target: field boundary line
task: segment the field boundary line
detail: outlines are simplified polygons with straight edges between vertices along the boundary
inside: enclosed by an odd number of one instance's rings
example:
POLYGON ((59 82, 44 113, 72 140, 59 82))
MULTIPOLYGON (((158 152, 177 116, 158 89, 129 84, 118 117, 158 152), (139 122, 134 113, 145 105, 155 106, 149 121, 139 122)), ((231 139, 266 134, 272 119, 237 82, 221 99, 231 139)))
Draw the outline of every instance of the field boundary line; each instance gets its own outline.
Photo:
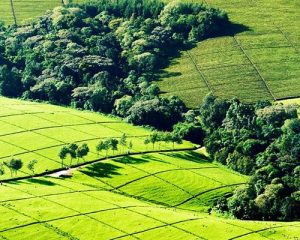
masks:
POLYGON ((208 81, 205 76, 200 69, 192 55, 188 49, 187 51, 187 55, 188 53, 189 57, 193 64, 196 70, 202 79, 205 83, 209 91, 213 92, 212 93, 214 92, 208 81))
POLYGON ((261 232, 266 231, 272 229, 280 228, 285 227, 291 227, 295 226, 298 227, 297 224, 292 224, 288 225, 283 225, 271 227, 266 228, 257 230, 247 233, 236 236, 232 238, 227 239, 229 240, 233 240, 236 239, 249 235, 257 233, 259 234, 261 232))
POLYGON ((218 168, 216 167, 205 167, 201 168, 182 168, 172 169, 164 170, 149 174, 150 175, 147 175, 134 179, 123 184, 116 187, 114 188, 119 189, 130 184, 143 179, 159 174, 168 172, 177 171, 187 171, 191 169, 201 169, 214 168, 218 168))
MULTIPOLYGON (((172 227, 185 232, 195 236, 201 239, 208 240, 204 238, 191 232, 176 226, 174 226, 171 224, 164 221, 148 215, 140 212, 138 211, 133 210, 129 208, 127 210, 137 214, 145 217, 148 218, 155 220, 167 225, 168 226, 172 227)), ((100 199, 94 196, 91 196, 87 194, 88 196, 93 197, 98 200, 104 201, 104 202, 112 204, 116 206, 120 206, 118 204, 112 203, 108 201, 106 201, 102 199, 100 199)), ((165 204, 162 204, 163 206, 155 206, 155 207, 164 208, 163 205, 165 204)), ((140 200, 140 199, 133 195, 132 197, 137 199, 140 200)), ((202 219, 204 218, 200 218, 198 219, 202 219)), ((149 202, 149 201, 150 200, 146 201, 149 202)), ((153 207, 153 206, 149 206, 152 207, 153 207)), ((166 206, 169 207, 171 206, 166 206)), ((120 194, 119 192, 118 194, 120 194)), ((125 194, 124 196, 126 196, 125 194)), ((166 209, 168 209, 167 207, 166 209)), ((156 226, 155 228, 157 228, 156 226)), ((123 237, 125 237, 124 235, 123 237)))
POLYGON ((279 98, 278 97, 276 101, 286 100, 290 100, 300 98, 300 95, 296 96, 291 96, 279 98))
MULTIPOLYGON (((29 132, 33 131, 33 132, 46 129, 60 128, 67 127, 73 127, 87 125, 99 125, 103 122, 96 123, 92 122, 93 123, 83 123, 79 124, 65 125, 61 125, 51 126, 36 128, 26 130, 23 128, 18 126, 18 128, 24 129, 21 131, 9 133, 4 134, 0 135, 0 137, 8 136, 22 133, 29 132)), ((17 128, 17 125, 13 125, 10 123, 6 121, 3 121, 0 117, 0 121, 4 123, 8 124, 12 126, 16 126, 17 128)), ((76 129, 72 129, 77 131, 79 131, 76 129)), ((104 122, 107 123, 111 123, 109 122, 104 122)))
POLYGON ((276 98, 275 96, 271 90, 263 76, 261 74, 258 68, 251 59, 248 54, 247 54, 242 46, 236 38, 235 36, 232 36, 234 40, 237 44, 240 49, 244 54, 248 60, 252 65, 255 70, 262 81, 267 90, 272 97, 274 101, 275 100, 276 102, 276 98))
POLYGON ((294 44, 289 38, 277 24, 276 25, 274 21, 273 24, 277 30, 281 33, 290 45, 296 52, 298 54, 300 53, 298 49, 294 44))
MULTIPOLYGON (((135 235, 146 232, 161 228, 168 227, 168 226, 173 227, 175 226, 172 225, 174 225, 185 222, 199 220, 204 218, 190 218, 192 219, 181 220, 176 222, 170 223, 166 223, 163 225, 158 226, 154 227, 139 231, 131 233, 127 235, 119 236, 120 237, 111 238, 111 240, 122 239, 122 238, 131 236, 134 237, 134 235, 135 235)), ((206 240, 206 238, 204 238, 191 232, 185 230, 180 228, 175 227, 179 230, 183 231, 187 233, 195 236, 201 239, 205 239, 206 240)))
MULTIPOLYGON (((9 228, 0 230, 0 233, 10 231, 16 229, 22 228, 36 224, 47 223, 60 220, 72 218, 92 214, 109 211, 115 210, 132 208, 141 207, 145 208, 149 207, 153 207, 152 206, 148 206, 144 205, 145 206, 138 205, 140 206, 127 206, 121 207, 123 206, 117 207, 104 209, 91 211, 83 213, 79 213, 62 217, 39 221, 35 220, 36 222, 25 224, 14 227, 9 228)), ((20 214, 22 213, 17 212, 20 214)))
MULTIPOLYGON (((154 177, 174 187, 178 189, 179 189, 187 194, 192 196, 193 194, 187 191, 181 187, 165 179, 155 175, 151 175, 154 177)), ((131 165, 127 164, 125 164, 133 168, 141 171, 148 174, 152 174, 150 172, 146 171, 131 165)))
MULTIPOLYGON (((66 192, 51 193, 43 195, 39 195, 30 197, 19 198, 15 199, 3 200, 0 201, 0 204, 15 201, 20 201, 24 200, 33 199, 41 197, 45 197, 54 196, 64 195, 76 193, 90 192, 94 192, 109 191, 106 189, 102 188, 94 188, 96 189, 79 190, 74 190, 72 189, 72 191, 66 192)), ((68 188, 60 184, 56 184, 62 187, 64 187, 70 190, 71 190, 71 188, 68 188)), ((20 190, 13 188, 17 191, 19 191, 20 190)), ((31 195, 30 192, 29 194, 31 195)))
MULTIPOLYGON (((228 225, 240 228, 245 230, 249 230, 248 231, 252 232, 255 230, 242 226, 240 226, 236 224, 230 223, 232 222, 227 222, 223 220, 220 219, 219 221, 227 225, 228 225)), ((274 240, 270 238, 262 235, 261 233, 257 233, 264 238, 272 240, 274 240)))
MULTIPOLYGON (((166 224, 171 227, 175 228, 188 233, 202 239, 205 239, 195 234, 191 232, 176 226, 174 226, 164 221, 140 212, 138 211, 133 210, 130 208, 141 208, 154 207, 150 205, 144 206, 139 205, 141 206, 132 206, 125 209, 136 214, 152 219, 161 223, 166 224)), ((118 207, 123 207, 115 203, 110 202, 94 196, 87 194, 89 193, 83 192, 83 194, 101 201, 104 202, 114 205, 118 207)), ((169 209, 162 206, 154 206, 160 208, 169 209)), ((65 186, 63 186, 63 187, 73 190, 72 188, 65 186)), ((132 196, 134 198, 136 198, 133 194, 132 196)), ((117 194, 120 194, 120 192, 117 192, 117 194)), ((121 194, 125 196, 127 195, 125 194, 121 194)), ((99 178, 98 180, 102 182, 99 178)), ((202 219, 204 218, 200 218, 198 219, 202 219)), ((140 199, 137 198, 139 201, 140 199)), ((149 199, 148 201, 145 202, 149 202, 149 199)), ((61 184, 60 186, 62 186, 61 184)))
POLYGON ((62 230, 58 228, 54 229, 52 225, 44 223, 43 223, 34 217, 27 214, 19 211, 16 209, 4 204, 5 205, 1 205, 4 207, 19 214, 31 219, 41 224, 48 229, 56 233, 61 236, 67 236, 69 239, 74 240, 79 240, 79 239, 74 237, 69 233, 62 230))
MULTIPOLYGON (((15 188, 11 186, 9 186, 10 188, 18 190, 18 191, 26 193, 49 202, 53 203, 66 209, 69 209, 71 211, 79 213, 77 214, 82 214, 82 215, 87 217, 93 220, 109 227, 123 233, 128 234, 126 231, 119 229, 105 222, 90 216, 75 209, 69 207, 60 203, 54 201, 46 198, 40 197, 26 191, 25 191, 18 189, 15 188)), ((31 217, 31 218, 39 221, 39 220, 34 218, 29 215, 27 216, 31 217)), ((57 229, 61 230, 62 229, 56 228, 57 229)), ((137 239, 140 239, 136 237, 134 237, 137 239)), ((20 213, 22 213, 21 211, 20 213)), ((47 224, 46 222, 45 224, 47 224)))
POLYGON ((213 191, 224 188, 229 187, 237 186, 242 185, 248 184, 246 183, 235 183, 237 184, 233 184, 225 185, 215 188, 204 191, 197 194, 179 203, 172 206, 173 207, 177 207, 186 203, 200 196, 201 195, 205 194, 205 193, 213 191))

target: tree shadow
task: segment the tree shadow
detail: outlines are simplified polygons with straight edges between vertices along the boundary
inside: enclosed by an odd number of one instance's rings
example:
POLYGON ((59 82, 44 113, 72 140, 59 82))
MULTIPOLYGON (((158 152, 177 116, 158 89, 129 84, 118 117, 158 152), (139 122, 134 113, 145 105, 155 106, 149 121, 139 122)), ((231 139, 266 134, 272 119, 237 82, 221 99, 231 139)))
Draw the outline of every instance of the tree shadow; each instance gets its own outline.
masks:
POLYGON ((150 161, 154 161, 164 163, 168 163, 168 162, 163 160, 160 158, 154 156, 150 154, 146 155, 143 155, 143 159, 147 160, 149 162, 150 161))
POLYGON ((167 156, 176 158, 189 161, 194 162, 201 164, 206 164, 204 163, 212 162, 212 160, 206 156, 202 154, 198 153, 194 151, 186 151, 184 152, 180 152, 162 153, 162 154, 167 156))
POLYGON ((122 163, 125 164, 140 164, 150 162, 146 159, 145 158, 146 155, 142 155, 142 157, 140 158, 134 158, 130 156, 125 156, 119 159, 113 160, 116 162, 122 163))
POLYGON ((229 26, 222 31, 221 31, 219 36, 233 36, 239 33, 245 32, 247 31, 251 31, 253 30, 249 27, 245 25, 238 23, 233 23, 233 22, 229 24, 229 26))
POLYGON ((122 168, 121 167, 114 165, 110 163, 104 163, 100 162, 88 166, 80 171, 81 172, 91 177, 106 178, 112 178, 113 175, 120 175, 120 173, 118 173, 118 169, 122 168))
POLYGON ((44 179, 31 178, 31 179, 26 180, 31 183, 43 185, 50 186, 55 186, 56 184, 51 181, 44 179))

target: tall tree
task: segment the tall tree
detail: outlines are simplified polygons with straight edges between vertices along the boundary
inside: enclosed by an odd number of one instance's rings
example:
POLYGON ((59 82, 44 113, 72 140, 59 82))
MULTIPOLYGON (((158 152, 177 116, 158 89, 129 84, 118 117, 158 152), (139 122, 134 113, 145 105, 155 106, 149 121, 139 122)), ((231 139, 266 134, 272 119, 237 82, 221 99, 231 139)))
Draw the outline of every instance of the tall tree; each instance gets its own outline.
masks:
POLYGON ((87 156, 90 150, 87 144, 85 143, 82 144, 82 145, 78 147, 76 151, 77 159, 77 165, 79 161, 79 159, 83 159, 84 161, 84 157, 87 156))
POLYGON ((11 178, 13 175, 14 172, 16 177, 18 172, 23 166, 23 163, 21 159, 17 159, 13 158, 12 159, 4 163, 10 170, 11 172, 11 178))
POLYGON ((30 161, 27 166, 28 170, 32 172, 32 175, 34 175, 35 171, 35 165, 39 162, 35 159, 34 159, 30 161))
POLYGON ((120 139, 120 144, 123 148, 124 149, 126 147, 127 143, 127 137, 125 133, 124 132, 120 139))
POLYGON ((69 152, 69 148, 67 146, 63 146, 60 150, 58 155, 61 160, 62 169, 64 166, 64 161, 66 158, 69 152))

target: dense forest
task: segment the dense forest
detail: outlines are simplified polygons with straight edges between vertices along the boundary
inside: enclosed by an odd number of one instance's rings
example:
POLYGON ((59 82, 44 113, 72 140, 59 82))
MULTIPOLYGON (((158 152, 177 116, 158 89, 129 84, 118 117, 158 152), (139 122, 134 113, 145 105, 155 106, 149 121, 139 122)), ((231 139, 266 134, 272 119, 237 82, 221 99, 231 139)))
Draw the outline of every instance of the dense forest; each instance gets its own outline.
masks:
POLYGON ((176 97, 164 98, 158 97, 159 89, 152 81, 156 78, 156 74, 160 69, 168 64, 169 59, 181 49, 186 48, 205 38, 221 34, 229 23, 227 14, 219 10, 198 4, 174 2, 167 5, 157 0, 123 0, 115 1, 99 0, 80 5, 68 5, 64 7, 59 7, 47 13, 31 24, 18 27, 14 26, 6 27, 0 23, 0 95, 47 101, 56 104, 71 105, 75 107, 97 111, 116 114, 122 117, 127 117, 131 123, 151 125, 161 129, 170 129, 172 125, 181 119, 181 114, 186 110, 183 102, 176 97))
POLYGON ((222 212, 228 212, 238 218, 243 219, 284 220, 300 218, 300 120, 297 114, 297 106, 276 104, 266 101, 259 102, 255 104, 243 104, 239 100, 235 99, 229 101, 218 99, 209 94, 205 99, 198 115, 198 122, 206 132, 206 136, 204 140, 204 144, 209 154, 217 161, 227 166, 232 169, 244 174, 251 175, 250 183, 237 189, 232 197, 221 199, 218 203, 216 208, 222 212))

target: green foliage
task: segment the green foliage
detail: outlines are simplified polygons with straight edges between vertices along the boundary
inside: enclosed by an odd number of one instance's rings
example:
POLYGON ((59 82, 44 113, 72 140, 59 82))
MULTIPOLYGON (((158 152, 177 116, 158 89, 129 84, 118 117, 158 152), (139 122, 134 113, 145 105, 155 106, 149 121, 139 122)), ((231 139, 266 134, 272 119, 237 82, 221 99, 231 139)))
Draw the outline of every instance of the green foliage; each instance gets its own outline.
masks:
POLYGON ((28 170, 32 172, 32 175, 34 175, 35 171, 35 165, 39 162, 35 159, 34 159, 30 161, 27 165, 28 170))
POLYGON ((9 168, 9 169, 11 173, 11 178, 13 175, 14 172, 16 177, 18 172, 23 166, 23 161, 21 159, 17 159, 13 158, 8 161, 4 162, 4 165, 9 168))
POLYGON ((168 99, 155 98, 150 100, 142 101, 137 101, 129 110, 128 121, 135 124, 146 125, 150 125, 155 127, 161 130, 165 129, 170 130, 174 124, 182 119, 182 113, 186 110, 181 100, 176 97, 172 97, 168 99))
POLYGON ((76 155, 78 159, 78 162, 80 158, 83 159, 84 159, 85 156, 87 156, 90 150, 87 144, 85 143, 82 144, 82 145, 77 148, 76 153, 76 155))
POLYGON ((76 143, 72 143, 67 146, 63 146, 60 150, 58 155, 62 161, 62 167, 64 167, 64 158, 65 160, 68 155, 70 156, 70 166, 72 166, 73 159, 76 158, 77 158, 77 165, 79 161, 79 159, 83 159, 84 157, 88 155, 89 151, 90 151, 88 145, 85 143, 84 143, 80 146, 79 147, 76 143))
POLYGON ((238 189, 232 197, 228 198, 228 202, 225 204, 224 199, 219 204, 220 210, 225 209, 224 204, 226 205, 229 213, 241 219, 263 219, 267 220, 284 219, 297 219, 300 215, 300 203, 296 196, 300 188, 299 181, 295 180, 295 172, 298 173, 300 154, 300 121, 297 116, 296 106, 286 106, 279 104, 273 104, 266 102, 261 102, 254 105, 244 104, 235 99, 227 101, 218 100, 210 95, 205 100, 201 108, 200 115, 201 122, 208 135, 204 141, 207 150, 215 160, 220 162, 235 170, 244 174, 251 175, 251 180, 249 186, 238 189), (219 113, 219 118, 215 118, 213 113, 219 113), (228 107, 222 109, 218 107, 223 105, 228 107), (215 126, 215 130, 210 126, 215 126))

